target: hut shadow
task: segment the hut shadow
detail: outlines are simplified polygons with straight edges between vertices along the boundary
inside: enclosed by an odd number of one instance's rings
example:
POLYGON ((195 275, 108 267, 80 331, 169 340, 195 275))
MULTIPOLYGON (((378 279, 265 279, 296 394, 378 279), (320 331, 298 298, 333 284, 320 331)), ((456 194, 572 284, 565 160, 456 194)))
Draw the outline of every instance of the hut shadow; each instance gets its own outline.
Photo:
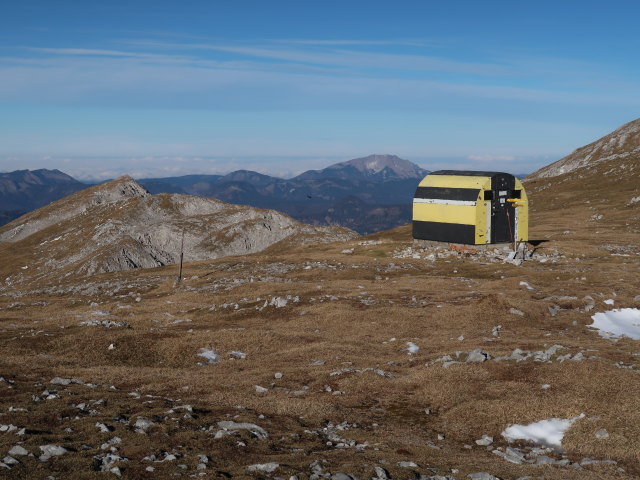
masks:
POLYGON ((531 239, 526 241, 526 243, 532 246, 533 250, 531 251, 531 255, 533 255, 541 244, 545 243, 550 241, 547 239, 531 239))

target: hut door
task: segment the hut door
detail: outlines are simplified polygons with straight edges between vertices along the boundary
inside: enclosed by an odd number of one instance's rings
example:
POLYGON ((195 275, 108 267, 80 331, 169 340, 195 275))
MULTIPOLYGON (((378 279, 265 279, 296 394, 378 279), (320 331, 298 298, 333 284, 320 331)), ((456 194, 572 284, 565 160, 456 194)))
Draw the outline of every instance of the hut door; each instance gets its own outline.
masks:
POLYGON ((512 175, 504 174, 499 174, 492 177, 492 189, 493 193, 491 227, 491 243, 505 243, 512 242, 514 238, 515 215, 516 215, 515 209, 511 203, 507 201, 515 186, 515 180, 512 175))

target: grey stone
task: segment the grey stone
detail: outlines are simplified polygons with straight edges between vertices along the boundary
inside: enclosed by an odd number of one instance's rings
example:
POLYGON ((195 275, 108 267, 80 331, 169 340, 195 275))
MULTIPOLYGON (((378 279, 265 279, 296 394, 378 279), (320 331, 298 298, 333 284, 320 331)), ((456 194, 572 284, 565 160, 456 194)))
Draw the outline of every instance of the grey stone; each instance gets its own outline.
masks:
POLYGON ((585 358, 582 352, 580 352, 571 358, 571 361, 576 361, 574 362, 583 361, 585 358))
POLYGON ((117 454, 113 453, 105 453, 107 454, 96 455, 94 458, 95 464, 97 469, 102 472, 110 472, 120 476, 120 472, 119 468, 114 464, 121 461, 127 461, 127 459, 117 454))
POLYGON ((476 473, 472 473, 467 475, 468 478, 472 480, 501 480, 500 478, 486 472, 480 472, 476 473))
POLYGON ((6 456, 5 458, 4 456, 3 462, 8 465, 13 465, 21 463, 16 459, 10 456, 6 456))
POLYGON ((352 475, 344 473, 337 473, 330 476, 331 480, 357 480, 352 475))
POLYGON ((43 455, 54 456, 58 456, 62 455, 67 452, 67 449, 61 446, 53 445, 49 445, 39 446, 40 449, 43 453, 43 455))
MULTIPOLYGON (((268 438, 267 432, 261 427, 251 423, 238 423, 231 421, 219 421, 218 426, 224 430, 229 431, 244 430, 248 430, 253 435, 258 438, 268 438)), ((216 438, 218 438, 217 435, 216 433, 216 438)))
POLYGON ((29 452, 23 447, 19 445, 16 445, 9 450, 8 454, 12 456, 24 456, 29 454, 29 452))
POLYGON ((134 425, 134 429, 135 428, 137 433, 146 433, 146 432, 150 427, 154 425, 154 422, 150 420, 146 419, 142 417, 138 417, 134 425))
POLYGON ((601 439, 607 439, 609 436, 609 434, 607 430, 605 429, 599 429, 595 434, 596 438, 601 439))
POLYGON ((556 305, 552 305, 554 306, 549 306, 548 309, 549 312, 552 317, 556 317, 557 314, 561 309, 562 308, 556 305))
POLYGON ((417 464, 411 461, 404 461, 402 462, 398 462, 398 464, 397 465, 402 468, 417 468, 418 466, 417 464))
POLYGON ((547 464, 551 465, 556 463, 558 461, 557 460, 553 458, 546 455, 541 455, 536 457, 535 462, 535 463, 540 464, 547 464))
POLYGON ((382 467, 378 466, 375 466, 374 469, 376 476, 373 478, 376 480, 390 480, 389 474, 387 470, 382 467))
POLYGON ((267 462, 269 463, 251 465, 247 467, 247 470, 254 472, 260 472, 271 473, 275 471, 279 466, 279 464, 274 462, 267 462))
POLYGON ((596 460, 588 458, 585 458, 580 461, 580 465, 583 466, 599 464, 616 465, 618 463, 614 460, 596 460))
POLYGON ((515 464, 520 464, 525 461, 525 457, 523 453, 519 450, 508 446, 504 452, 496 449, 491 452, 495 454, 504 458, 505 460, 515 464))
POLYGON ((476 349, 468 353, 465 363, 481 363, 486 361, 490 359, 491 355, 485 352, 480 349, 476 349))
POLYGON ((487 446, 492 444, 494 439, 490 436, 484 434, 481 439, 475 441, 476 444, 482 446, 487 446))
POLYGON ((112 431, 115 429, 112 427, 108 426, 103 423, 99 422, 96 422, 95 426, 103 433, 107 433, 112 431))
POLYGON ((51 384, 60 385, 67 385, 71 384, 72 380, 67 378, 55 377, 50 382, 51 384))
POLYGON ((445 368, 447 368, 452 365, 456 364, 460 364, 463 362, 455 361, 447 361, 442 364, 442 366, 445 368))

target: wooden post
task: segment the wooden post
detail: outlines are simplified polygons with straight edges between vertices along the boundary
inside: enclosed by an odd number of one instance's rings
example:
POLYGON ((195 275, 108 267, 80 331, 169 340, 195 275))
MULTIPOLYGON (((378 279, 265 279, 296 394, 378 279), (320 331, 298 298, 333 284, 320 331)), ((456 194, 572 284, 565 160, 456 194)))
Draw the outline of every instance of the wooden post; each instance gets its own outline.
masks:
POLYGON ((179 283, 181 283, 182 279, 183 264, 184 250, 184 229, 182 230, 181 249, 180 256, 179 273, 177 281, 179 283))

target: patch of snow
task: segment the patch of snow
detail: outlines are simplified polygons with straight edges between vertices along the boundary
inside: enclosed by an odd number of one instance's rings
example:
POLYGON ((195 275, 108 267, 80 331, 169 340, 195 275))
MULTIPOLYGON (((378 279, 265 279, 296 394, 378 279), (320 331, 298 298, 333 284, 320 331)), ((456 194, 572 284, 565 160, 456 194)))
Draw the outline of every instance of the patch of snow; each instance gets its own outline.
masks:
POLYGON ((219 360, 219 355, 212 349, 210 349, 202 348, 198 354, 198 356, 205 358, 208 362, 208 363, 213 364, 218 362, 219 360))
POLYGON ((509 442, 517 440, 526 440, 552 448, 560 449, 562 440, 565 433, 575 421, 584 417, 584 413, 577 416, 567 419, 554 418, 543 420, 526 425, 521 425, 515 424, 510 426, 502 432, 502 436, 509 442))
POLYGON ((519 284, 520 285, 525 287, 529 290, 535 290, 528 282, 524 281, 520 281, 519 284))
POLYGON ((618 338, 623 336, 631 338, 635 340, 640 340, 640 309, 634 308, 625 308, 597 313, 591 317, 594 322, 588 327, 597 329, 600 336, 607 338, 618 338))
POLYGON ((420 349, 415 343, 411 342, 406 342, 407 347, 406 351, 407 350, 409 354, 413 354, 417 353, 420 349))
POLYGON ((608 300, 604 300, 603 304, 604 303, 608 305, 614 305, 615 301, 616 300, 611 299, 606 299, 608 300))

